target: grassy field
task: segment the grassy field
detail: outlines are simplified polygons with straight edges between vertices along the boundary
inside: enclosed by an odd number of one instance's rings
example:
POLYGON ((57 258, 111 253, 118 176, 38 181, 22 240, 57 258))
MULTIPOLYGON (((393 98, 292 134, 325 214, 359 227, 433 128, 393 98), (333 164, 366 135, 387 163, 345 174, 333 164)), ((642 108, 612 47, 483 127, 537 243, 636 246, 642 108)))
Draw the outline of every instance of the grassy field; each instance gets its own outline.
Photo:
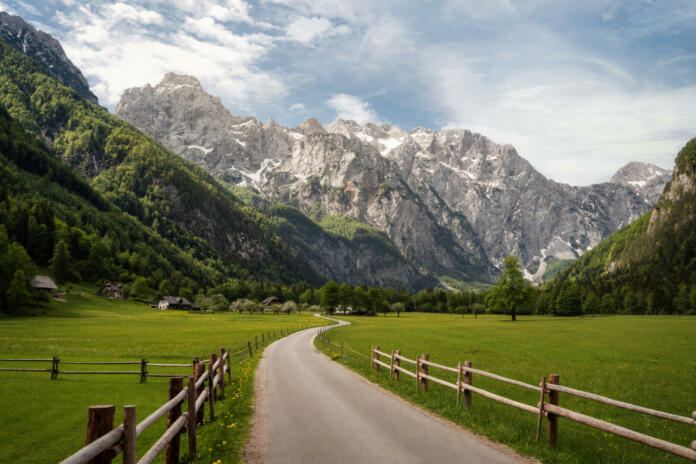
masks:
MULTIPOLYGON (((634 317, 624 316, 589 318, 522 317, 515 323, 503 316, 466 316, 402 313, 401 317, 342 317, 353 324, 326 332, 332 344, 344 343, 344 357, 339 360, 336 348, 317 342, 319 347, 340 362, 407 399, 468 428, 506 444, 524 454, 535 456, 548 463, 679 463, 685 460, 631 441, 559 418, 559 446, 555 451, 547 446, 544 422, 541 440, 535 442, 536 416, 473 394, 471 410, 456 406, 456 392, 431 382, 429 392, 416 392, 415 380, 403 375, 400 381, 390 380, 388 370, 382 369, 378 375, 370 370, 369 347, 377 344, 384 353, 399 348, 403 355, 413 359, 420 353, 428 353, 432 362, 456 367, 458 361, 472 360, 473 367, 537 385, 545 374, 559 374, 561 384, 628 402, 690 417, 696 405, 696 317, 634 317)), ((647 416, 561 394, 560 405, 571 409, 689 447, 696 436, 696 427, 647 416)), ((474 385, 532 405, 538 403, 538 393, 474 375, 474 385)), ((456 383, 456 376, 431 367, 431 374, 456 383)))
MULTIPOLYGON (((0 358, 49 358, 55 355, 66 361, 115 361, 147 359, 152 362, 187 363, 195 356, 208 357, 222 347, 229 347, 234 352, 247 346, 245 342, 270 331, 322 323, 308 314, 274 315, 239 315, 235 313, 202 314, 153 310, 140 303, 115 301, 94 296, 91 288, 73 290, 68 303, 51 302, 28 317, 0 317, 0 358)), ((142 385, 138 376, 106 375, 63 375, 53 382, 49 373, 24 373, 0 372, 4 393, 0 402, 0 462, 58 462, 84 445, 87 407, 98 404, 115 404, 117 425, 122 420, 122 405, 136 404, 138 422, 166 401, 168 380, 164 378, 150 378, 142 385)), ((253 372, 259 355, 249 360, 247 356, 233 359, 233 386, 227 390, 237 392, 215 407, 219 417, 215 423, 202 428, 199 437, 199 453, 203 461, 239 462, 241 450, 247 436, 252 408, 253 372)), ((138 438, 139 455, 144 453, 165 428, 163 419, 138 438)), ((191 374, 189 368, 151 368, 150 372, 191 374)), ((64 370, 95 369, 96 366, 60 366, 64 370)), ((51 363, 35 364, 23 367, 49 368, 51 363)), ((0 363, 0 367, 18 367, 16 363, 0 363)), ((137 370, 137 366, 125 366, 125 370, 137 370)), ((96 369, 110 370, 107 366, 97 366, 96 369)))

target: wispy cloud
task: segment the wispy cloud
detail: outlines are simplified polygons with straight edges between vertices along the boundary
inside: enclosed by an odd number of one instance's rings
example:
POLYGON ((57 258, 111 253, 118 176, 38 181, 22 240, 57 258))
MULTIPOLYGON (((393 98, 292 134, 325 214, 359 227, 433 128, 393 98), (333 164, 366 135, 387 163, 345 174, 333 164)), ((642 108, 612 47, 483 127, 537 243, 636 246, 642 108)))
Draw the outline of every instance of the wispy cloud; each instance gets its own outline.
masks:
POLYGON ((125 88, 158 82, 168 70, 195 75, 234 112, 272 118, 292 127, 311 115, 326 123, 337 117, 366 121, 388 121, 407 129, 417 126, 438 128, 457 126, 479 131, 499 143, 511 143, 545 175, 574 185, 607 180, 613 171, 629 160, 649 161, 670 168, 678 148, 696 132, 696 28, 696 4, 691 0, 660 2, 625 0, 548 1, 544 0, 465 0, 377 2, 373 0, 135 0, 52 0, 27 6, 22 0, 0 0, 2 4, 38 23, 46 23, 87 77, 102 102, 113 108, 125 88))

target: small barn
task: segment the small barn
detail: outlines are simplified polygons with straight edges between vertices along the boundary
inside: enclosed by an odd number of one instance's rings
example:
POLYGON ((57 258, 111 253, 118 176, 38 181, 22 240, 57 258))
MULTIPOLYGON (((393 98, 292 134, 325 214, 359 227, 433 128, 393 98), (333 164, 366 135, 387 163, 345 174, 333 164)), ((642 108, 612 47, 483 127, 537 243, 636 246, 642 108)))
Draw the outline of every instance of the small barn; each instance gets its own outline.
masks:
POLYGON ((269 307, 274 304, 278 304, 281 302, 280 301, 277 297, 273 296, 269 296, 260 303, 265 307, 269 307))
POLYGON ((42 275, 34 275, 31 280, 31 286, 35 289, 40 291, 44 291, 50 293, 54 293, 58 288, 54 281, 48 276, 42 275))
POLYGON ((110 282, 99 288, 98 295, 110 298, 120 299, 124 299, 123 293, 123 289, 124 283, 114 283, 110 282))
POLYGON ((193 310, 198 308, 196 307, 184 297, 172 296, 165 296, 158 302, 157 308, 161 310, 193 310))

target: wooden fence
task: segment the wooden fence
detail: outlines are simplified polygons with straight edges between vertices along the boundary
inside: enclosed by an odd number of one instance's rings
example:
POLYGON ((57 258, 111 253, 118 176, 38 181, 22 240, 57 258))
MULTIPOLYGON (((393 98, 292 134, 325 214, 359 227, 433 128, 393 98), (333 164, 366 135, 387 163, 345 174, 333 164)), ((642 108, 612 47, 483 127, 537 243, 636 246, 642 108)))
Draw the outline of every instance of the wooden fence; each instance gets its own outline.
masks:
MULTIPOLYGON (((128 361, 65 361, 56 356, 52 358, 28 359, 0 358, 1 363, 51 363, 49 368, 28 368, 24 367, 0 368, 0 372, 45 372, 50 374, 52 380, 57 380, 59 375, 134 375, 139 376, 141 382, 146 382, 148 377, 174 377, 181 376, 181 373, 172 373, 150 372, 148 368, 195 368, 196 359, 191 363, 165 363, 151 362, 144 358, 140 360, 128 361), (60 370, 60 366, 138 366, 137 370, 60 370)), ((311 325, 296 326, 292 329, 281 329, 277 331, 268 331, 254 337, 254 341, 248 341, 246 346, 240 350, 230 354, 231 357, 244 357, 248 353, 249 357, 258 347, 259 343, 263 343, 267 340, 273 339, 279 335, 283 336, 300 329, 312 327, 311 325)), ((208 360, 197 361, 205 365, 208 360)))
POLYGON ((547 431, 549 444, 555 448, 558 438, 558 417, 562 417, 603 431, 639 442, 696 462, 696 440, 692 442, 690 448, 657 438, 598 419, 559 406, 559 397, 562 393, 672 421, 696 426, 696 410, 690 418, 639 406, 560 385, 559 375, 555 374, 542 378, 538 386, 530 384, 473 368, 471 361, 459 362, 457 368, 431 362, 427 354, 423 354, 414 360, 401 355, 401 350, 395 350, 390 353, 380 351, 380 346, 373 346, 371 350, 370 360, 372 369, 379 372, 381 367, 388 370, 392 378, 399 380, 401 373, 415 379, 415 387, 427 392, 429 382, 433 382, 456 391, 456 402, 458 406, 463 393, 465 407, 471 407, 472 393, 538 415, 536 437, 539 438, 543 417, 547 418, 547 431), (473 375, 478 375, 539 393, 539 402, 535 405, 529 405, 473 386, 473 375), (429 368, 438 369, 457 374, 457 383, 448 382, 433 375, 429 368), (403 366, 402 362, 414 366, 413 372, 403 366))
POLYGON ((249 359, 265 343, 296 331, 316 326, 309 325, 266 332, 247 342, 243 349, 234 352, 222 347, 219 354, 214 353, 207 359, 194 358, 193 362, 184 364, 150 363, 145 360, 134 362, 62 362, 68 365, 140 365, 141 369, 137 371, 58 371, 58 358, 48 359, 0 359, 0 361, 19 362, 52 362, 52 369, 9 368, 0 370, 16 372, 51 372, 51 379, 56 379, 59 374, 126 374, 140 375, 143 382, 148 377, 169 377, 168 401, 139 423, 136 423, 136 405, 123 406, 123 423, 114 428, 115 407, 111 405, 89 406, 86 436, 86 446, 61 462, 61 464, 108 464, 121 452, 124 464, 150 464, 164 451, 164 464, 174 464, 180 462, 180 434, 187 432, 188 462, 196 459, 196 430, 204 422, 204 404, 208 404, 209 422, 215 419, 215 401, 219 398, 225 398, 225 384, 231 384, 232 360, 236 358, 249 359), (136 458, 136 438, 166 415, 166 430, 138 461, 136 458), (193 375, 183 376, 179 374, 152 374, 147 372, 147 367, 190 367, 193 375), (181 412, 185 403, 186 410, 181 412))

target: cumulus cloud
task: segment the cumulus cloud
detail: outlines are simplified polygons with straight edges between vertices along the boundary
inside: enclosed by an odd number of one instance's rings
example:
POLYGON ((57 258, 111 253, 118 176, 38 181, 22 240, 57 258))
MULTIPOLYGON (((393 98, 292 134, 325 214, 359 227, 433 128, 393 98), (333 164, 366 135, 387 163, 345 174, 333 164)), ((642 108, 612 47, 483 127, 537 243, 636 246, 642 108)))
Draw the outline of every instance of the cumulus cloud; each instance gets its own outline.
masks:
POLYGON ((349 120, 353 120, 362 125, 368 122, 379 123, 380 119, 368 103, 355 96, 344 94, 334 94, 325 103, 336 112, 337 118, 349 120))
POLYGON ((295 103, 291 105, 290 104, 289 111, 294 112, 301 112, 306 110, 305 105, 301 103, 295 103))
POLYGON ((289 24, 286 29, 287 37, 292 40, 303 43, 308 43, 320 38, 335 35, 346 34, 350 32, 350 28, 345 25, 334 26, 331 21, 323 17, 299 17, 289 24))
MULTIPOLYGON (((261 105, 284 97, 287 91, 282 79, 272 73, 261 70, 257 64, 273 46, 271 37, 260 33, 238 34, 232 32, 212 17, 186 17, 179 20, 140 6, 118 3, 98 6, 81 5, 68 14, 58 14, 58 21, 69 31, 62 43, 67 53, 93 84, 93 89, 103 103, 112 107, 118 102, 123 91, 130 87, 158 82, 166 72, 172 71, 197 76, 210 91, 222 97, 228 105, 249 112, 254 112, 254 105, 261 105)), ((176 7, 191 8, 194 2, 176 1, 176 7)), ((225 7, 233 9, 235 2, 227 2, 225 7)), ((244 9, 236 8, 241 16, 244 9)))

